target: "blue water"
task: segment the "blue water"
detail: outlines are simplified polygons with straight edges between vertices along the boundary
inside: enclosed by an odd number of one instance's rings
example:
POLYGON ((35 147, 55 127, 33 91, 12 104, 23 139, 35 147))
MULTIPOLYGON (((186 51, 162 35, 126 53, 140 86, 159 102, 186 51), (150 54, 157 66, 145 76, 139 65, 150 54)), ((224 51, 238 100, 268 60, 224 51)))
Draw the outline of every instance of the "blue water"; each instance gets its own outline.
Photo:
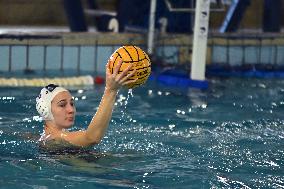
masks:
MULTIPOLYGON (((149 83, 132 91, 132 95, 126 90, 121 91, 118 97, 110 126, 106 135, 101 143, 93 148, 90 153, 53 155, 45 154, 40 152, 36 138, 42 131, 42 123, 36 114, 34 100, 40 88, 0 88, 0 188, 77 188, 196 188, 284 188, 284 80, 272 79, 214 79, 209 80, 210 86, 208 90, 186 89, 168 87, 153 83, 149 83)), ((96 110, 103 92, 102 86, 87 88, 74 88, 70 90, 76 99, 77 115, 74 130, 86 127, 96 110)))

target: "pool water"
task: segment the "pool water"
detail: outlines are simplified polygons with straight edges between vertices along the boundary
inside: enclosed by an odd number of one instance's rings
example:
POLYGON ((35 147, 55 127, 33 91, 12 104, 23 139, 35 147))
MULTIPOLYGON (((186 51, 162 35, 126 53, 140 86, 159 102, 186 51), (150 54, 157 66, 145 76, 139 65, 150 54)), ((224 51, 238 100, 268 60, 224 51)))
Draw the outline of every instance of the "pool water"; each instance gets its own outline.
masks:
MULTIPOLYGON (((37 137, 41 134, 43 122, 39 118, 35 109, 35 98, 40 88, 0 88, 0 188, 37 188, 41 189, 54 188, 187 188, 284 188, 284 80, 272 79, 216 79, 212 78, 209 82, 211 87, 207 90, 185 89, 164 86, 159 84, 149 82, 144 86, 134 89, 130 94, 126 89, 119 92, 111 123, 102 143, 92 148, 90 152, 74 154, 63 153, 59 155, 41 153, 38 148, 37 137)), ((77 114, 74 130, 86 127, 96 110, 103 92, 103 85, 85 88, 72 88, 71 91, 76 100, 77 114)))

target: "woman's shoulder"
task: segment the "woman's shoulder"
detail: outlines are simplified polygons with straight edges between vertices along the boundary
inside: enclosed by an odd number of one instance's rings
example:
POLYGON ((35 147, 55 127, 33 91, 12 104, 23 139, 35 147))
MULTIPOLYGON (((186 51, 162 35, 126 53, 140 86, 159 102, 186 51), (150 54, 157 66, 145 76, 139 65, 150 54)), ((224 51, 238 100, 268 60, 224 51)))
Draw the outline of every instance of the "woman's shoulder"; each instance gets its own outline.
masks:
POLYGON ((66 153, 70 154, 71 153, 77 153, 82 151, 86 151, 89 149, 78 146, 77 146, 63 139, 64 138, 53 137, 49 135, 44 135, 40 138, 39 143, 39 147, 42 152, 47 153, 54 153, 58 154, 66 153))

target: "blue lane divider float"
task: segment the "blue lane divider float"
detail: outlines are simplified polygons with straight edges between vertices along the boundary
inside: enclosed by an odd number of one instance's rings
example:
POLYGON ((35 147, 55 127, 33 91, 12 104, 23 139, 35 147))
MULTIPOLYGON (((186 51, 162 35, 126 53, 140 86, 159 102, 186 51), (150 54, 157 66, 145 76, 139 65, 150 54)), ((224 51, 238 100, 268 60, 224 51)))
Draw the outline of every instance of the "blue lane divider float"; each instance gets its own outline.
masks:
POLYGON ((202 81, 198 80, 193 80, 188 77, 190 76, 180 75, 164 74, 154 75, 156 74, 151 74, 149 79, 168 86, 180 87, 187 88, 191 87, 193 88, 206 89, 210 86, 209 85, 207 80, 202 81))
POLYGON ((252 71, 207 71, 207 75, 211 76, 226 77, 237 77, 250 78, 254 77, 255 78, 284 78, 284 71, 263 71, 256 70, 252 71))

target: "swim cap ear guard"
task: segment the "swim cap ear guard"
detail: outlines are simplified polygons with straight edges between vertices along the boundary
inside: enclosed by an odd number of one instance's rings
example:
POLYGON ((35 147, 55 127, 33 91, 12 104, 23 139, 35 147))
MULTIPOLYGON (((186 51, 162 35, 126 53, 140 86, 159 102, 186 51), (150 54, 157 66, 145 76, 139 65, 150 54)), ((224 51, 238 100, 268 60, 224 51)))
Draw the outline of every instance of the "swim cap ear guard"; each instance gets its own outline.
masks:
POLYGON ((51 103, 54 97, 60 92, 67 91, 67 90, 63 88, 53 84, 49 84, 42 89, 39 95, 36 99, 36 108, 38 112, 43 119, 44 120, 53 120, 54 118, 51 111, 51 103))
POLYGON ((52 118, 51 119, 50 114, 52 115, 50 111, 49 112, 49 107, 47 103, 40 97, 41 95, 37 97, 36 100, 37 104, 36 102, 36 108, 38 112, 41 116, 43 119, 44 120, 51 120, 52 118))

